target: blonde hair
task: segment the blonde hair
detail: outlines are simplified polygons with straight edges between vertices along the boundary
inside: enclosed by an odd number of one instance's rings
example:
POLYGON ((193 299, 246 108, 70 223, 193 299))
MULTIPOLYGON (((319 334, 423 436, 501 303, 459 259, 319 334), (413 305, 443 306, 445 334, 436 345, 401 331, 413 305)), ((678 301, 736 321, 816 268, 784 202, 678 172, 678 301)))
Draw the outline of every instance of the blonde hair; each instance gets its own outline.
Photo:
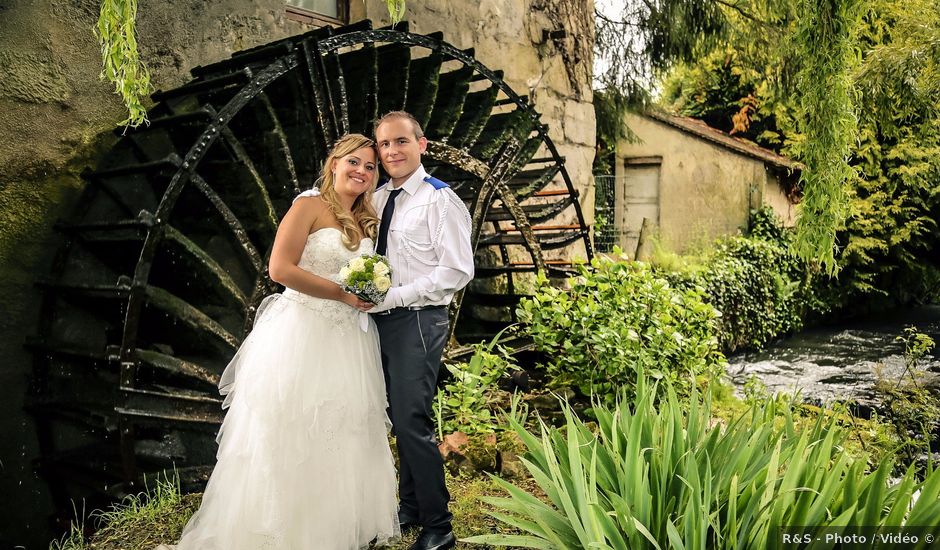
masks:
POLYGON ((372 198, 375 182, 379 174, 376 169, 370 189, 357 197, 350 212, 345 211, 341 204, 339 196, 334 187, 334 177, 332 168, 335 161, 362 148, 369 148, 374 150, 375 145, 374 141, 363 135, 354 133, 345 135, 337 140, 324 163, 321 174, 318 179, 321 196, 340 225, 344 244, 349 250, 354 250, 358 247, 360 238, 367 237, 375 239, 379 220, 372 206, 372 198))
POLYGON ((373 136, 380 125, 388 120, 397 118, 406 120, 411 122, 416 140, 419 139, 425 135, 420 124, 414 116, 406 111, 400 110, 387 112, 375 121, 373 127, 373 136))

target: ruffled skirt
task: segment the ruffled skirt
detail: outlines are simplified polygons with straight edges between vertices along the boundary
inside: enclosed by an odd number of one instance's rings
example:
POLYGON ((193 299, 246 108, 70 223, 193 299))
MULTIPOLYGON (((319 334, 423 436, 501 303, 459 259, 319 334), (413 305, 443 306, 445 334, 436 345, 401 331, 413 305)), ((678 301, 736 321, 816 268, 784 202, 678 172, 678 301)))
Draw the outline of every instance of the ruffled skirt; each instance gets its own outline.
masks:
POLYGON ((289 290, 266 301, 258 315, 255 327, 223 374, 220 387, 229 408, 219 434, 218 461, 208 483, 200 509, 186 527, 177 550, 308 550, 312 549, 341 550, 365 548, 374 538, 380 545, 400 537, 397 515, 396 477, 388 440, 387 404, 376 329, 373 321, 358 317, 357 311, 339 302, 315 299, 289 290))

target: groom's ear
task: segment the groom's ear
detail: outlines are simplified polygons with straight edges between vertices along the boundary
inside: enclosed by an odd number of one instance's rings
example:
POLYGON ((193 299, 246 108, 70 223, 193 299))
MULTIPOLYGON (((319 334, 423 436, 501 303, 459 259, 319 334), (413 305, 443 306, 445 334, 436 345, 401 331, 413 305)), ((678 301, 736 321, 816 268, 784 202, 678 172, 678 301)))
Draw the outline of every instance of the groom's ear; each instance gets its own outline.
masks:
POLYGON ((423 136, 419 138, 418 139, 419 150, 422 154, 426 152, 428 141, 426 137, 423 136))

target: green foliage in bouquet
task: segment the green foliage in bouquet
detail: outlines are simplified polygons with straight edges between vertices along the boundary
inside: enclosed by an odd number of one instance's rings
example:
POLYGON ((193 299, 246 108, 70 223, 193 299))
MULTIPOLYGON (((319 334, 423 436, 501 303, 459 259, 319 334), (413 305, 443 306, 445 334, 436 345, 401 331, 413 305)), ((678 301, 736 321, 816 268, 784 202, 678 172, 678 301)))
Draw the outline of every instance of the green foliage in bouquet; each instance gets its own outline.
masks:
POLYGON ((705 302, 702 291, 694 288, 681 289, 671 284, 645 264, 613 260, 605 257, 596 257, 589 266, 581 265, 578 275, 570 280, 571 290, 555 289, 542 274, 537 281, 538 287, 534 296, 519 303, 518 315, 540 351, 544 351, 551 361, 545 366, 553 387, 575 386, 585 395, 598 394, 612 401, 619 391, 626 390, 629 395, 636 381, 636 372, 642 369, 655 378, 670 380, 680 393, 686 394, 695 384, 698 377, 718 374, 726 360, 719 350, 716 329, 719 315, 716 309, 705 302))
POLYGON ((596 406, 597 426, 585 423, 565 404, 566 425, 559 429, 542 423, 540 435, 529 432, 523 425, 513 424, 528 449, 523 461, 544 498, 494 477, 510 496, 483 498, 498 510, 489 513, 499 521, 523 531, 523 535, 484 535, 468 538, 466 542, 548 549, 615 548, 781 548, 780 526, 813 526, 840 532, 846 525, 940 527, 940 471, 929 471, 921 482, 910 467, 899 480, 889 480, 894 461, 883 460, 874 471, 866 471, 866 461, 843 451, 848 432, 839 426, 834 415, 820 415, 811 427, 797 430, 790 405, 780 400, 766 400, 726 424, 711 422, 711 402, 693 393, 682 400, 669 385, 659 391, 640 372, 634 394, 611 407, 596 406))
POLYGON ((354 294, 363 300, 377 304, 383 301, 391 285, 391 270, 386 257, 376 254, 372 254, 353 258, 340 271, 341 283, 345 291, 354 294))

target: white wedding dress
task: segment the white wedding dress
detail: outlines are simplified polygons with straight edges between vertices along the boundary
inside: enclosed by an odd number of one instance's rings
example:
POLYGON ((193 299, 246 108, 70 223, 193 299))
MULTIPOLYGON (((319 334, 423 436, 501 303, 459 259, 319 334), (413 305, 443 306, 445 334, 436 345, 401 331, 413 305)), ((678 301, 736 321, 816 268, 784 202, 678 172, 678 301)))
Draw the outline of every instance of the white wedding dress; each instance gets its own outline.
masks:
MULTIPOLYGON (((311 297, 289 289, 282 294, 267 298, 260 308, 253 329, 222 376, 220 388, 229 409, 219 432, 217 461, 199 509, 187 525, 176 550, 348 550, 368 547, 373 538, 381 545, 400 537, 397 514, 396 475, 387 437, 388 430, 387 405, 377 332, 373 321, 344 303, 311 297)), ((339 271, 350 258, 372 252, 372 240, 364 239, 355 252, 344 247, 340 230, 325 227, 308 236, 299 267, 337 282, 339 271)))

